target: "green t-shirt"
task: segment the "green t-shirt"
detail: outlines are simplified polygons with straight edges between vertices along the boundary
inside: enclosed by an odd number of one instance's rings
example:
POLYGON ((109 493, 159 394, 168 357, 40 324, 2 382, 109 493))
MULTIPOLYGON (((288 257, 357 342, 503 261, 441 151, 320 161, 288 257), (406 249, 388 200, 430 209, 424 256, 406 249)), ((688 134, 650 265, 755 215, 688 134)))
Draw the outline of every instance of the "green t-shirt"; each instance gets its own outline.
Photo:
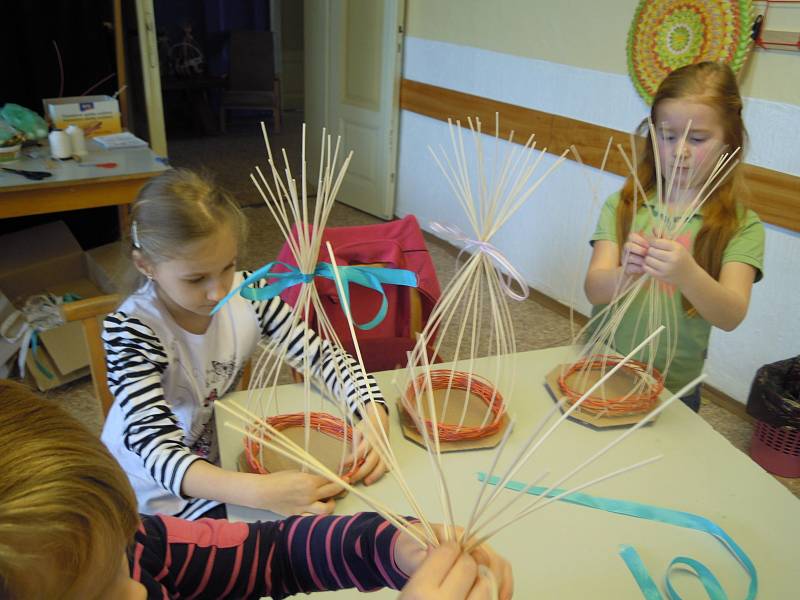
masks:
MULTIPOLYGON (((707 350, 711 327, 710 323, 698 315, 689 316, 683 308, 681 292, 676 289, 670 290, 665 286, 652 286, 646 285, 637 296, 625 314, 611 342, 617 352, 626 354, 651 333, 648 323, 652 305, 650 294, 655 293, 661 294, 661 313, 672 320, 672 304, 677 319, 675 323, 664 322, 671 334, 677 334, 676 350, 665 379, 665 388, 675 392, 698 376, 702 370, 707 350)), ((724 251, 722 262, 741 262, 752 266, 757 270, 756 281, 762 278, 765 231, 763 225, 754 211, 741 207, 739 211, 740 225, 724 251)), ((619 243, 616 231, 616 212, 619 201, 619 193, 615 193, 608 198, 603 207, 592 241, 603 240, 619 243)), ((678 240, 691 250, 702 223, 702 214, 696 214, 689 221, 678 240)), ((653 229, 651 211, 645 206, 640 206, 635 217, 633 230, 645 235, 653 229)), ((666 330, 657 338, 658 344, 654 365, 663 372, 666 361, 668 338, 666 330)), ((657 209, 652 198, 649 202, 653 213, 657 214, 657 209)), ((593 316, 603 309, 603 305, 593 307, 593 316)), ((641 354, 635 358, 646 361, 649 355, 641 354)))

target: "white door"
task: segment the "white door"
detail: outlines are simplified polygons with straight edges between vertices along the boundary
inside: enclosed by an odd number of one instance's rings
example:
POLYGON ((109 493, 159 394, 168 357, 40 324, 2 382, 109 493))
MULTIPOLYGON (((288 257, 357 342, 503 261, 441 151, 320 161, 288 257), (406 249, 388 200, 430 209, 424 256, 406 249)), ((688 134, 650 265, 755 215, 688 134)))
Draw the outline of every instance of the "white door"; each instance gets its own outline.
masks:
POLYGON ((144 91, 149 132, 149 141, 151 149, 159 156, 167 157, 167 147, 164 120, 159 61, 156 37, 156 31, 155 18, 152 0, 136 0, 136 9, 144 91))
POLYGON ((304 0, 306 68, 305 116, 307 125, 307 159, 312 181, 316 181, 319 155, 319 138, 323 125, 334 134, 341 135, 344 150, 353 150, 354 155, 338 195, 338 200, 359 209, 385 219, 394 217, 400 82, 405 0, 304 0))

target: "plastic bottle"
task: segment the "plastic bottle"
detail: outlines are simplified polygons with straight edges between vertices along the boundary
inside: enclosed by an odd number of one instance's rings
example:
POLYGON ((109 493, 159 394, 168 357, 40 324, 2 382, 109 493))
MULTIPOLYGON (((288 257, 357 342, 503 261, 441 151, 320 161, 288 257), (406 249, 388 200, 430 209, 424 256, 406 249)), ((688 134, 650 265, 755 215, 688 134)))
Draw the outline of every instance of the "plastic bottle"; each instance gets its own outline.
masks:
POLYGON ((70 138, 65 131, 59 130, 52 130, 48 137, 50 147, 51 157, 59 159, 72 158, 72 149, 70 141, 70 138))
POLYGON ((71 125, 66 128, 66 133, 69 137, 72 150, 72 154, 81 157, 88 155, 83 129, 76 125, 71 125))

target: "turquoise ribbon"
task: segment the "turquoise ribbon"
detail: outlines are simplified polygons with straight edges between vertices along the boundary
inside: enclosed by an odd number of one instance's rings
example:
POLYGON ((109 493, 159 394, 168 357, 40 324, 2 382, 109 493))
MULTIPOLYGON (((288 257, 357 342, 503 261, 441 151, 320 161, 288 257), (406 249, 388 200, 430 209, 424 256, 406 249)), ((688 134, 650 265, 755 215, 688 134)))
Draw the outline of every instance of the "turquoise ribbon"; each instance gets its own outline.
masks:
POLYGON ((40 361, 38 357, 38 352, 39 344, 37 331, 33 331, 31 335, 30 342, 31 352, 35 366, 47 379, 53 379, 54 377, 53 373, 44 366, 40 361))
MULTIPOLYGON (((673 525, 707 533, 716 537, 739 562, 751 577, 746 600, 752 600, 757 596, 758 580, 756 568, 748 556, 725 531, 711 520, 695 514, 629 501, 597 497, 577 492, 559 499, 561 501, 581 506, 673 525)), ((683 600, 675 590, 670 579, 672 572, 677 569, 688 569, 696 575, 704 587, 710 600, 728 600, 728 597, 717 579, 705 565, 698 561, 689 557, 679 556, 672 560, 665 575, 665 586, 669 600, 683 600)), ((619 553, 625 562, 647 600, 663 600, 661 593, 635 549, 628 545, 622 545, 619 553)), ((525 490, 528 486, 522 482, 510 481, 504 487, 519 492, 525 490)), ((535 486, 527 492, 533 495, 544 495, 548 488, 543 486, 535 486)), ((551 497, 564 493, 564 489, 553 489, 546 496, 551 497)), ((487 482, 492 485, 499 485, 500 477, 494 476, 487 482)), ((486 473, 478 473, 478 480, 485 481, 486 473)))
MULTIPOLYGON (((335 281, 334 271, 330 263, 322 262, 318 263, 313 273, 302 273, 298 267, 281 261, 272 261, 251 274, 238 286, 229 292, 214 308, 211 313, 213 315, 237 293, 248 300, 261 301, 268 300, 280 294, 285 290, 298 284, 309 283, 316 277, 322 277, 335 281), (261 288, 252 285, 261 278, 274 280, 269 286, 261 288), (281 265, 289 270, 286 272, 273 272, 272 269, 277 265, 281 265)), ((355 323, 361 330, 370 330, 382 322, 388 310, 388 301, 382 284, 400 285, 410 287, 418 287, 417 275, 410 270, 360 266, 336 266, 342 281, 343 291, 343 304, 350 309, 349 284, 355 284, 377 291, 381 296, 381 305, 375 316, 365 324, 355 323)))

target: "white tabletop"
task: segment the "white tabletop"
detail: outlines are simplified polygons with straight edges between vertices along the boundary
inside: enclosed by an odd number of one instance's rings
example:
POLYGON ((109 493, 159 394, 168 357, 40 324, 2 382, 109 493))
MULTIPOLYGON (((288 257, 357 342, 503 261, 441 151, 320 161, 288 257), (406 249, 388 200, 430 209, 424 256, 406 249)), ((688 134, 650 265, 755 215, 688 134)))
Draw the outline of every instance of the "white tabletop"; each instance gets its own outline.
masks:
POLYGON ((39 181, 30 180, 20 175, 0 170, 0 191, 20 190, 71 184, 90 183, 94 180, 134 177, 144 174, 162 172, 169 168, 165 159, 159 157, 148 147, 129 148, 110 150, 105 150, 93 140, 87 140, 88 154, 80 161, 51 159, 48 145, 29 147, 24 148, 24 155, 19 160, 0 164, 11 169, 51 172, 52 176, 39 181), (118 164, 112 168, 101 168, 90 165, 111 162, 118 164))
MULTIPOLYGON (((592 495, 645 503, 704 516, 723 528, 749 556, 758 570, 760 599, 781 599, 798 597, 797 567, 800 562, 800 501, 683 404, 676 402, 651 426, 645 427, 575 479, 574 485, 657 453, 666 455, 661 461, 584 491, 592 495)), ((497 535, 490 543, 513 563, 517 598, 642 598, 641 592, 618 553, 620 544, 630 544, 637 550, 653 578, 660 584, 667 566, 675 556, 690 556, 704 563, 714 572, 731 599, 744 598, 749 580, 744 570, 713 536, 691 530, 556 502, 497 535)), ((527 430, 553 405, 543 384, 545 373, 569 356, 566 347, 517 354, 517 386, 509 402, 509 411, 519 423, 510 439, 508 455, 525 440, 527 430)), ((621 432, 598 431, 567 421, 514 479, 527 483, 544 470, 561 475, 621 432)), ((465 524, 479 489, 476 472, 489 469, 493 451, 482 450, 448 454, 443 457, 458 523, 465 524)), ((390 438, 405 476, 431 521, 443 521, 425 451, 404 439, 394 418, 390 438)), ((223 424, 231 419, 223 409, 216 412, 223 468, 234 469, 242 445, 241 436, 223 424)), ((389 475, 367 489, 401 513, 411 512, 395 481, 389 475)), ((696 579, 681 574, 672 578, 684 598, 707 598, 696 579)), ((282 411, 301 404, 302 385, 289 385, 278 388, 282 411)), ((275 519, 275 514, 230 505, 227 512, 232 520, 275 519)), ((369 508, 352 493, 337 503, 336 513, 347 514, 369 508)), ((375 375, 393 405, 392 371, 375 375)), ((247 393, 239 392, 220 401, 247 403, 247 393)), ((364 597, 350 590, 335 592, 336 599, 364 597)), ((396 598, 397 592, 382 590, 370 598, 396 598)), ((490 365, 483 360, 476 371, 490 365)), ((325 599, 335 593, 314 595, 325 599)))

